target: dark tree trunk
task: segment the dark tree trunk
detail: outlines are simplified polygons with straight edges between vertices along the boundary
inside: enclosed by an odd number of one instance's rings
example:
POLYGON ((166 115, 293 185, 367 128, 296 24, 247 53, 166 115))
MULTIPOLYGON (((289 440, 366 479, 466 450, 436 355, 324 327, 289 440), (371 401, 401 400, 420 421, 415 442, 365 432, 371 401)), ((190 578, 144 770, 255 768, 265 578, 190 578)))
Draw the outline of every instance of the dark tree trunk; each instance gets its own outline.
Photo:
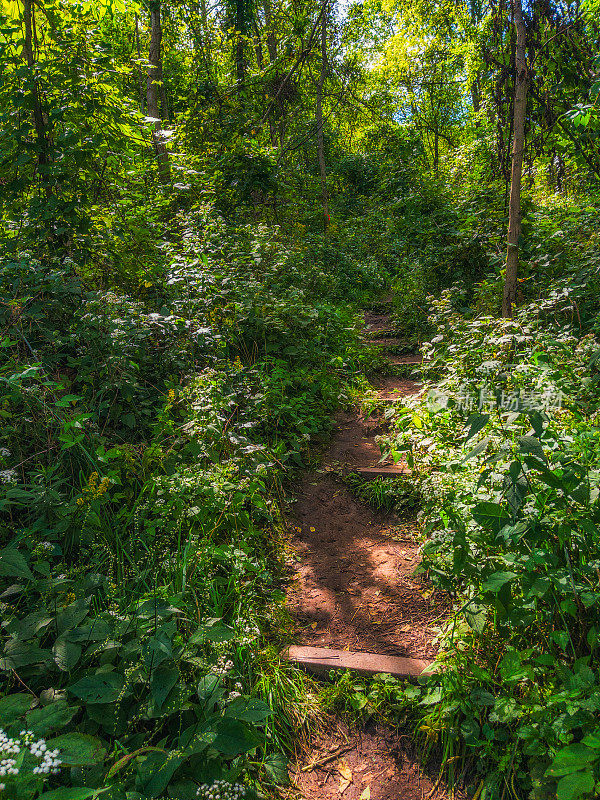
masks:
POLYGON ((328 13, 326 8, 322 16, 321 27, 321 69, 319 79, 317 86, 316 101, 317 145, 317 151, 321 184, 324 228, 327 229, 330 220, 328 202, 328 195, 327 178, 324 148, 323 121, 323 111, 322 106, 324 85, 327 72, 327 21, 328 13))
POLYGON ((502 315, 511 318, 517 298, 517 284, 519 253, 519 240, 521 233, 521 186, 525 136, 525 127, 528 81, 528 73, 526 59, 526 30, 522 11, 521 0, 513 0, 513 18, 517 36, 515 59, 515 81, 513 123, 513 140, 507 245, 506 269, 503 296, 502 315))
POLYGON ((146 102, 148 115, 158 121, 153 123, 153 142, 158 164, 159 175, 161 182, 166 183, 170 181, 170 168, 169 157, 162 131, 161 121, 162 117, 161 111, 162 85, 163 78, 161 48, 162 42, 162 32, 160 0, 153 0, 150 5, 150 16, 151 28, 146 102))
POLYGON ((33 33, 35 22, 33 0, 23 0, 25 33, 23 53, 29 72, 29 79, 31 83, 31 96, 32 112, 37 144, 37 156, 40 178, 48 193, 50 189, 48 170, 50 160, 49 153, 49 138, 44 116, 37 77, 35 73, 35 59, 33 33))
POLYGON ((137 13, 135 13, 135 40, 138 63, 137 64, 137 72, 139 91, 140 112, 144 113, 145 107, 145 89, 141 63, 141 55, 139 31, 139 19, 137 13))

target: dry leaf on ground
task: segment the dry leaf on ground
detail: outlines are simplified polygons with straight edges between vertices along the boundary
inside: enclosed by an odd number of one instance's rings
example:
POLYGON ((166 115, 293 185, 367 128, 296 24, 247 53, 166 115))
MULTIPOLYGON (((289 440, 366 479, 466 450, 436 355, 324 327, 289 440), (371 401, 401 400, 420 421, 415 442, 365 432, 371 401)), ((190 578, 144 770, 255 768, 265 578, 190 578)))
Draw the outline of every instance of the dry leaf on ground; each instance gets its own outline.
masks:
POLYGON ((345 758, 338 763, 338 770, 340 775, 339 791, 341 795, 348 787, 352 783, 353 777, 352 772, 347 763, 345 758))

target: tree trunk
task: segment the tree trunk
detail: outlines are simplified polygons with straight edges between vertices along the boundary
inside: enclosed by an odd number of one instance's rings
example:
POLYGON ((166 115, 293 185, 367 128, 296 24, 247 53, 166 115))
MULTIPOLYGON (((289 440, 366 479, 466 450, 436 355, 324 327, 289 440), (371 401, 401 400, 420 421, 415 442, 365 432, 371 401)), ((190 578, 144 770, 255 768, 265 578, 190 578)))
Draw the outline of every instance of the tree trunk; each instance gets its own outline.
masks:
POLYGON ((137 71, 139 90, 139 100, 141 113, 144 113, 145 99, 145 94, 144 81, 142 73, 141 60, 140 40, 139 33, 139 21, 138 14, 135 12, 135 41, 138 61, 137 66, 137 71))
POLYGON ((521 0, 513 0, 513 18, 517 36, 515 59, 515 82, 513 124, 513 141, 507 246, 506 270, 503 294, 502 313, 504 317, 511 317, 516 303, 519 253, 519 239, 521 232, 521 184, 525 137, 525 126, 528 80, 528 74, 526 60, 526 32, 522 9, 521 0))
POLYGON ((317 150, 321 184, 324 228, 326 231, 330 220, 328 202, 328 193, 326 167, 324 151, 323 120, 322 99, 323 101, 323 91, 327 70, 327 8, 322 15, 321 28, 321 69, 319 79, 317 86, 316 101, 317 145, 317 150))
MULTIPOLYGON (((265 22, 267 51, 270 65, 273 65, 277 58, 277 52, 278 48, 276 35, 273 29, 273 21, 271 0, 263 0, 263 6, 265 22)), ((268 121, 271 144, 276 147, 278 143, 278 134, 276 121, 273 114, 274 108, 268 114, 268 121)))
POLYGON ((151 34, 150 39, 146 105, 148 115, 159 121, 153 123, 153 142, 158 164, 159 175, 161 182, 166 183, 170 181, 170 168, 169 157, 165 141, 162 133, 161 118, 162 81, 163 79, 161 49, 162 39, 162 30, 160 6, 160 0, 153 0, 150 5, 151 34))
POLYGON ((23 53, 29 72, 29 80, 31 84, 31 94, 32 112, 37 142, 37 155, 40 178, 46 189, 46 193, 50 191, 48 170, 49 158, 49 147, 48 134, 45 122, 37 78, 35 74, 35 59, 33 39, 34 19, 34 8, 32 0, 23 0, 25 33, 23 53))
POLYGON ((270 0, 264 0, 263 5, 265 16, 265 25, 267 32, 267 49, 269 54, 269 58, 271 65, 277 58, 277 41, 273 26, 272 9, 270 0))
POLYGON ((235 6, 236 10, 234 56, 237 87, 237 92, 238 96, 242 95, 244 91, 246 80, 247 67, 246 58, 246 40, 249 30, 249 11, 246 0, 236 0, 235 6))

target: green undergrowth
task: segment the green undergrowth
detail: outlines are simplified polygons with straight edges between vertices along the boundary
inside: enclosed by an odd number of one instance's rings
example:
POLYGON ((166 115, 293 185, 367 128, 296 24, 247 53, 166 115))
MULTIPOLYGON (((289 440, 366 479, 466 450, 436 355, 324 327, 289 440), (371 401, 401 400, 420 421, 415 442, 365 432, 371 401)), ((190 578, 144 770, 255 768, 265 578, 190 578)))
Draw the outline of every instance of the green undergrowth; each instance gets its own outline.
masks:
POLYGON ((366 502, 379 510, 409 511, 417 508, 419 504, 419 494, 412 482, 403 478, 389 478, 379 477, 372 480, 366 480, 356 473, 351 473, 345 477, 345 482, 353 496, 362 502, 366 502))
MULTIPOLYGON (((578 291, 591 307, 591 289, 581 285, 551 292, 545 300, 522 306, 514 320, 462 314, 460 290, 448 291, 432 303, 429 323, 436 334, 423 350, 431 377, 425 391, 396 407, 385 450, 395 460, 406 459, 414 474, 414 487, 423 499, 420 521, 426 536, 421 569, 437 587, 454 598, 455 606, 442 634, 438 675, 425 686, 399 692, 395 702, 402 715, 410 714, 427 750, 435 747, 443 756, 445 778, 491 800, 507 796, 567 800, 594 796, 600 787, 600 689, 598 656, 600 639, 600 463, 598 453, 598 352, 595 316, 574 320, 568 312, 578 291)), ((372 688, 358 693, 367 699, 372 688)))
POLYGON ((108 800, 196 797, 199 785, 220 780, 241 786, 244 798, 265 797, 287 782, 287 756, 297 740, 320 725, 321 703, 311 681, 279 657, 287 626, 281 580, 285 546, 282 517, 286 480, 328 436, 331 411, 349 394, 360 362, 358 338, 362 323, 355 309, 381 293, 386 274, 348 259, 324 272, 323 253, 312 241, 311 259, 280 243, 273 229, 229 225, 206 209, 184 215, 162 245, 162 263, 132 298, 114 273, 109 291, 94 265, 22 251, 4 259, 0 320, 0 525, 1 679, 0 729, 23 740, 16 770, 5 779, 10 798, 87 798, 99 791, 108 800), (21 730, 48 741, 61 763, 47 773, 34 770, 39 758, 28 751, 21 730))

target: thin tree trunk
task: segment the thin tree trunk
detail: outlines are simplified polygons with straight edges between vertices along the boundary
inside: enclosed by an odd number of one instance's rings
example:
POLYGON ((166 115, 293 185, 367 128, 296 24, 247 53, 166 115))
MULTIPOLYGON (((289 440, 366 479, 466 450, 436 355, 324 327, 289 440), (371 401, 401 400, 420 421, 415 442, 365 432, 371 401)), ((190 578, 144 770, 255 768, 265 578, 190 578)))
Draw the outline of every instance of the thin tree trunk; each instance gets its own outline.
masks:
POLYGON ((246 38, 248 34, 248 10, 246 0, 236 0, 236 14, 234 56, 238 97, 242 95, 245 88, 247 68, 246 57, 246 38))
POLYGON ((168 151, 162 133, 161 118, 161 90, 163 77, 161 52, 162 36, 162 29, 160 7, 160 0, 153 0, 150 5, 151 33, 150 40, 146 106, 147 104, 147 115, 159 121, 153 123, 153 142, 158 164, 159 175, 161 182, 166 183, 170 181, 170 167, 168 151))
POLYGON ((326 165, 324 151, 323 118, 322 102, 323 98, 323 91, 327 70, 327 10, 322 14, 321 27, 321 69, 319 79, 317 86, 316 101, 317 145, 317 150, 321 184, 324 228, 326 231, 330 220, 328 202, 328 195, 326 165))
POLYGON ((507 246, 507 254, 502 309, 503 316, 508 317, 512 316, 517 297, 517 283, 519 252, 519 239, 521 232, 521 184, 525 137, 525 126, 528 80, 528 74, 526 60, 526 32, 522 9, 521 0, 513 0, 513 16, 517 37, 515 60, 515 82, 513 128, 513 141, 507 246))
POLYGON ((138 61, 137 66, 137 70, 139 90, 139 100, 141 113, 144 113, 145 99, 145 91, 141 63, 141 55, 139 31, 139 21, 138 14, 135 12, 135 41, 138 61))
POLYGON ((38 163, 41 181, 45 185, 47 194, 50 190, 47 171, 49 160, 49 144, 37 78, 35 74, 35 58, 33 40, 34 16, 34 8, 32 0, 23 0, 25 33, 23 53, 29 70, 29 78, 31 82, 31 97, 34 126, 36 134, 38 154, 38 163))
POLYGON ((481 101, 480 80, 480 76, 479 71, 471 83, 470 90, 473 109, 474 113, 479 113, 481 109, 481 101))
POLYGON ((267 31, 267 49, 269 54, 269 58, 271 65, 277 58, 277 39, 273 28, 272 13, 272 9, 270 0, 264 0, 263 5, 265 16, 265 27, 267 31))

